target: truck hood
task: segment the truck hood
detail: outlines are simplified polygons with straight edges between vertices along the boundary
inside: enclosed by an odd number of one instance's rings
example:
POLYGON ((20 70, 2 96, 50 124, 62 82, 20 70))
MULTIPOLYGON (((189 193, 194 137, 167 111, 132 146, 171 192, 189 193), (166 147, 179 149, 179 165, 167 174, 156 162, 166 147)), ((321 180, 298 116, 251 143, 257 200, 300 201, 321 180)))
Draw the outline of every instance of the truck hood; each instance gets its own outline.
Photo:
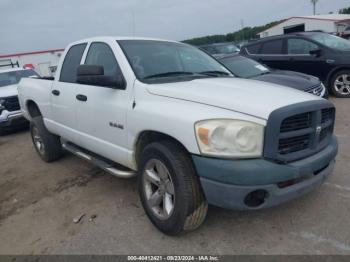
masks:
POLYGON ((293 104, 308 101, 321 100, 316 96, 283 86, 259 81, 235 78, 208 78, 182 82, 149 85, 147 88, 151 94, 189 101, 204 104, 238 112, 265 119, 269 117, 270 113, 276 109, 293 104))
POLYGON ((17 86, 18 85, 8 85, 10 86, 6 86, 0 87, 0 98, 12 96, 14 96, 18 95, 17 86))

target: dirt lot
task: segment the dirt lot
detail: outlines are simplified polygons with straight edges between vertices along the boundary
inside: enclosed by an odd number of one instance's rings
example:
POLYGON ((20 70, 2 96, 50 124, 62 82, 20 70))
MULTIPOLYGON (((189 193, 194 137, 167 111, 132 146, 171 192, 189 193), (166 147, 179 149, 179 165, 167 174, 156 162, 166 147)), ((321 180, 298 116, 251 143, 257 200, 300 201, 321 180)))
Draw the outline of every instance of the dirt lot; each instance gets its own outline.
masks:
POLYGON ((135 180, 122 180, 107 174, 95 167, 69 154, 59 161, 49 164, 42 162, 36 154, 30 140, 29 132, 22 132, 0 137, 0 254, 180 254, 346 254, 350 254, 350 103, 348 99, 333 99, 337 107, 337 118, 336 133, 339 139, 340 149, 334 174, 330 178, 324 185, 313 192, 297 200, 269 210, 249 212, 239 212, 210 207, 207 219, 199 230, 179 237, 169 237, 162 234, 153 227, 145 215, 138 198, 135 180), (82 213, 86 214, 80 223, 76 224, 71 221, 82 213), (93 215, 98 215, 92 222, 88 219, 93 215))

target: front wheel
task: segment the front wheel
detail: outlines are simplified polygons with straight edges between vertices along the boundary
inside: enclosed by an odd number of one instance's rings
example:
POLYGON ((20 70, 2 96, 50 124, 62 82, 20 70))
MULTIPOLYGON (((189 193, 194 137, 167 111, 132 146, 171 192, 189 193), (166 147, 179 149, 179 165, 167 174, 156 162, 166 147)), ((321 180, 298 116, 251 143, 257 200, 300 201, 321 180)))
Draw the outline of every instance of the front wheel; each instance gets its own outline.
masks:
POLYGON ((337 72, 332 78, 330 83, 331 87, 331 90, 334 96, 341 98, 349 98, 350 96, 350 70, 344 70, 337 72))
POLYGON ((186 151, 179 145, 171 141, 164 141, 160 143, 153 143, 147 146, 142 153, 139 166, 139 192, 142 204, 148 217, 155 226, 161 231, 166 234, 175 235, 185 231, 193 230, 199 227, 205 219, 208 206, 204 196, 190 157, 186 151))

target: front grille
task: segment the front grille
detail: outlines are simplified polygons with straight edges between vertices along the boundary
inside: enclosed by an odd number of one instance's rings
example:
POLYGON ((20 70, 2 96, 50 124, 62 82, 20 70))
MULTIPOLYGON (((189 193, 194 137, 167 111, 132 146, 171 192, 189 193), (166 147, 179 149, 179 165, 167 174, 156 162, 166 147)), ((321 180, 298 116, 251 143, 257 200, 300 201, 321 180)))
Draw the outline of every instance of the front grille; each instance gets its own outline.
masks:
POLYGON ((16 111, 20 110, 20 105, 19 103, 18 96, 13 96, 5 98, 5 102, 4 105, 6 110, 9 111, 16 111))
POLYGON ((267 124, 265 137, 264 156, 277 161, 278 162, 289 162, 304 158, 320 151, 330 143, 333 131, 335 116, 335 110, 332 104, 327 100, 322 101, 306 102, 279 109, 271 113, 267 124))
POLYGON ((323 90, 323 86, 322 84, 320 85, 311 87, 305 90, 305 92, 307 92, 311 94, 318 95, 316 96, 321 96, 323 90))
POLYGON ((303 150, 309 147, 310 140, 309 137, 311 136, 307 135, 303 135, 299 136, 293 137, 288 138, 280 139, 279 144, 279 153, 283 155, 299 151, 303 150))
POLYGON ((298 130, 310 127, 311 123, 311 114, 309 113, 302 113, 304 114, 300 114, 290 117, 287 118, 282 122, 280 130, 282 133, 291 131, 298 130))
POLYGON ((334 109, 332 108, 325 108, 327 109, 322 109, 321 114, 321 122, 322 124, 327 122, 328 121, 332 121, 334 117, 334 109))

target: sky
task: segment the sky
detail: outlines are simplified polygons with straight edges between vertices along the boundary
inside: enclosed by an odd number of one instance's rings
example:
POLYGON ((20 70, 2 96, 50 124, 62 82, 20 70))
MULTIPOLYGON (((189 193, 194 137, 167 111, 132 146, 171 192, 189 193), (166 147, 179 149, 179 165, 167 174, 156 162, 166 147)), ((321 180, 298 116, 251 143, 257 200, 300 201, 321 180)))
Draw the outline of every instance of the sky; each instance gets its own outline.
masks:
MULTIPOLYGON (((224 34, 235 31, 241 28, 241 20, 245 26, 256 26, 293 16, 312 15, 312 6, 309 0, 98 0, 0 0, 0 54, 4 54, 60 48, 64 48, 69 42, 88 37, 105 35, 126 36, 142 36, 178 40, 215 34, 224 34)), ((317 13, 324 14, 331 12, 337 12, 341 8, 350 6, 350 0, 319 0, 317 6, 317 13)))

